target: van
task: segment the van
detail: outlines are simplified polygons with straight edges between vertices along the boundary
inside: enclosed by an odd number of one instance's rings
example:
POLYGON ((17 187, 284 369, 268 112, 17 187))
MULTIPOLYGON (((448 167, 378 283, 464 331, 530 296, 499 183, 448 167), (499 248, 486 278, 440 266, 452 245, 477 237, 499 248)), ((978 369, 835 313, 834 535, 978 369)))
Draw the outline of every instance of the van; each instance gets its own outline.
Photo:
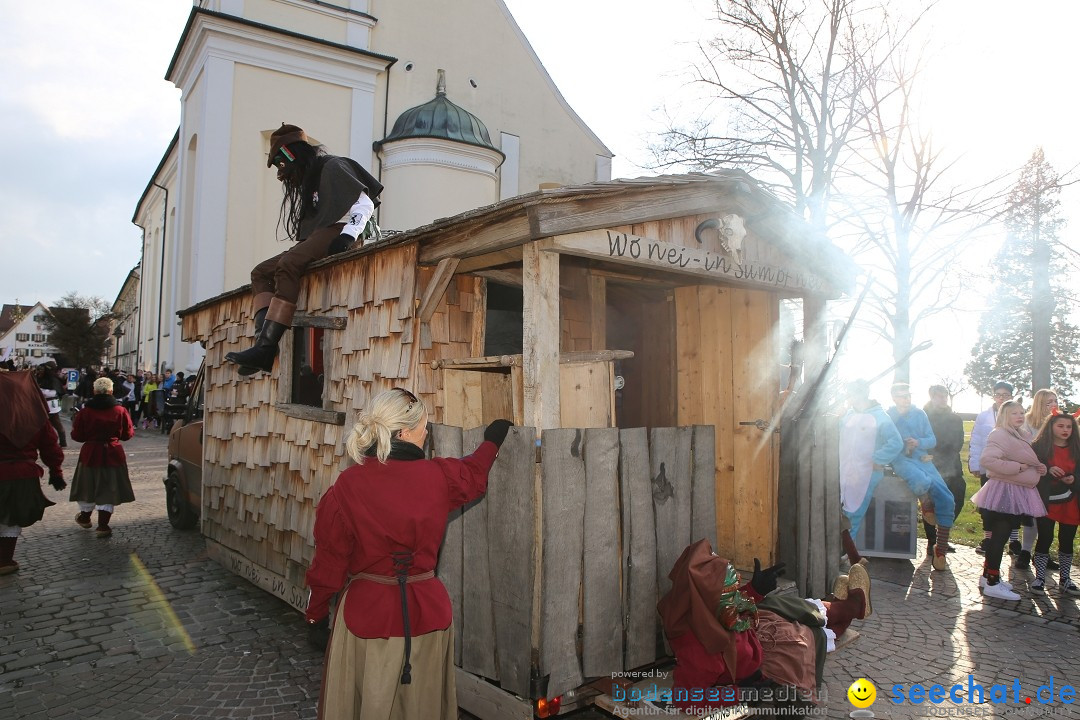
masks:
POLYGON ((200 518, 202 489, 203 414, 204 390, 204 363, 200 368, 191 387, 182 415, 173 425, 168 441, 168 462, 164 482, 166 490, 166 507, 169 520, 173 527, 180 530, 188 530, 197 526, 200 518))

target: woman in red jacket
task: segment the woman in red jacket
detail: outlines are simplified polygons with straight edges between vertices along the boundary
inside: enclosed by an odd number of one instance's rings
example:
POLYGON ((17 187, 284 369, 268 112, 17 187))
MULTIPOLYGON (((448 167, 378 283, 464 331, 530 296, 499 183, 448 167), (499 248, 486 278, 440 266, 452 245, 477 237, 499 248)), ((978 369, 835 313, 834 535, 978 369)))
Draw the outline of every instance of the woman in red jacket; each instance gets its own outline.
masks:
POLYGON ((43 472, 37 461, 38 455, 49 468, 49 482, 57 491, 66 488, 62 472, 63 453, 59 445, 57 434, 50 422, 45 402, 31 373, 0 371, 0 440, 0 576, 19 571, 19 563, 13 560, 16 543, 23 529, 41 520, 45 509, 54 504, 42 493, 40 482, 43 472))
POLYGON ((433 575, 450 511, 485 494, 489 471, 511 423, 499 419, 484 431, 485 442, 469 457, 425 459, 422 447, 427 434, 427 415, 423 403, 405 389, 392 389, 376 396, 349 435, 345 448, 358 464, 345 470, 318 502, 314 528, 315 554, 307 574, 310 596, 306 615, 313 644, 323 644, 328 625, 330 597, 341 591, 325 663, 318 717, 336 720, 455 720, 458 716, 453 658, 452 608, 445 586, 433 575))
POLYGON ((1080 521, 1080 505, 1077 500, 1076 472, 1080 466, 1080 429, 1072 416, 1061 414, 1043 424, 1033 443, 1036 455, 1048 468, 1048 472, 1040 479, 1038 489, 1046 507, 1046 517, 1036 518, 1038 537, 1033 557, 1037 579, 1029 587, 1034 592, 1044 592, 1050 547, 1054 538, 1055 524, 1058 524, 1059 554, 1059 593, 1076 595, 1080 594, 1080 588, 1071 579, 1073 544, 1080 521))
POLYGON ((94 381, 94 395, 74 417, 71 434, 73 439, 83 443, 71 487, 70 500, 78 503, 80 511, 74 520, 79 526, 89 530, 92 526, 91 513, 96 507, 98 514, 97 538, 111 537, 112 531, 109 525, 115 506, 135 499, 126 464, 126 452, 120 443, 134 437, 134 427, 128 411, 112 396, 113 384, 109 378, 103 377, 94 381))

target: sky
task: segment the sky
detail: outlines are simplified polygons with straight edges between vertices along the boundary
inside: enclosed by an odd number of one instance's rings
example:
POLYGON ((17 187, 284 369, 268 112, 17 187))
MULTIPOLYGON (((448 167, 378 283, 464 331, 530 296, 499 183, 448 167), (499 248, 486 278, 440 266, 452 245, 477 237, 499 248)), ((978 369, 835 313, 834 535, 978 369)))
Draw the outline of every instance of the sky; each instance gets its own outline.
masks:
MULTIPOLYGON (((0 47, 0 116, 6 142, 1 146, 6 168, 0 175, 0 302, 53 302, 69 290, 113 300, 140 255, 141 231, 131 223, 136 204, 179 124, 179 91, 163 78, 191 7, 191 0, 58 0, 48 3, 2 2, 0 14, 7 35, 0 47)), ((1040 144, 1059 172, 1080 164, 1080 145, 1075 128, 1078 102, 1071 86, 1075 28, 1080 26, 1080 2, 1050 0, 1024 5, 1002 0, 941 0, 932 25, 929 114, 937 142, 959 161, 962 173, 976 181, 1021 166, 1040 144)), ((710 36, 708 0, 505 0, 567 101, 615 154, 614 177, 650 176, 648 146, 664 126, 665 114, 684 114, 697 96, 686 75, 698 41, 710 36)), ((931 331, 940 340, 914 360, 913 373, 928 384, 943 367, 958 377, 974 340, 978 316, 968 312, 931 331)), ((1065 216, 1080 222, 1080 197, 1072 190, 1064 196, 1065 216)), ((864 340, 852 353, 861 363, 882 353, 881 347, 864 340)), ((981 248, 972 262, 983 263, 993 249, 981 248)))

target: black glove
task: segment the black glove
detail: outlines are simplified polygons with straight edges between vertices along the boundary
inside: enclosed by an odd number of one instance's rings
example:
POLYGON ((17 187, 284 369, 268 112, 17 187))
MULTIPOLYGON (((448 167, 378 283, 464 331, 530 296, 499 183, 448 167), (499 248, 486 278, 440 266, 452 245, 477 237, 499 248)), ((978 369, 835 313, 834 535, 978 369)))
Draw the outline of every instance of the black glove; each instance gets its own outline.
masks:
POLYGON ((59 491, 66 490, 67 484, 62 475, 62 474, 50 471, 48 483, 56 490, 59 491))
POLYGON ((328 249, 327 254, 328 256, 336 254, 347 250, 354 241, 354 238, 348 234, 342 233, 332 241, 328 249))
POLYGON ((504 419, 500 419, 494 421, 488 425, 484 432, 484 440, 494 442, 498 448, 503 443, 508 432, 509 428, 513 426, 512 422, 504 419))
POLYGON ((785 574, 785 563, 780 563, 762 570, 759 558, 754 558, 754 572, 750 584, 753 589, 760 595, 764 597, 769 593, 776 589, 778 582, 778 577, 785 574))
POLYGON ((326 616, 320 620, 313 623, 308 622, 307 638, 310 645, 315 649, 325 652, 330 638, 329 616, 326 616))

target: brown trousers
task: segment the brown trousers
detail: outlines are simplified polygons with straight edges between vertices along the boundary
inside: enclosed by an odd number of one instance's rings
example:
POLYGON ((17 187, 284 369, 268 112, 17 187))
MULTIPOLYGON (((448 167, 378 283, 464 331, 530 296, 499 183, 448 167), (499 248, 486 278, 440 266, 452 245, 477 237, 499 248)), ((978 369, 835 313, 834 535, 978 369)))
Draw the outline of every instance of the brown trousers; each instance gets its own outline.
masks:
POLYGON ((364 639, 354 636, 347 628, 343 617, 344 595, 339 602, 331 638, 325 660, 322 689, 318 710, 318 720, 456 720, 458 716, 454 662, 454 627, 411 637, 412 684, 399 684, 404 660, 404 637, 364 639))
POLYGON ((300 288, 300 280, 306 269, 312 262, 326 257, 330 246, 341 233, 345 223, 338 223, 312 232, 307 238, 297 243, 290 249, 257 264, 251 273, 252 293, 257 296, 264 293, 270 293, 284 301, 295 304, 299 296, 300 288))

